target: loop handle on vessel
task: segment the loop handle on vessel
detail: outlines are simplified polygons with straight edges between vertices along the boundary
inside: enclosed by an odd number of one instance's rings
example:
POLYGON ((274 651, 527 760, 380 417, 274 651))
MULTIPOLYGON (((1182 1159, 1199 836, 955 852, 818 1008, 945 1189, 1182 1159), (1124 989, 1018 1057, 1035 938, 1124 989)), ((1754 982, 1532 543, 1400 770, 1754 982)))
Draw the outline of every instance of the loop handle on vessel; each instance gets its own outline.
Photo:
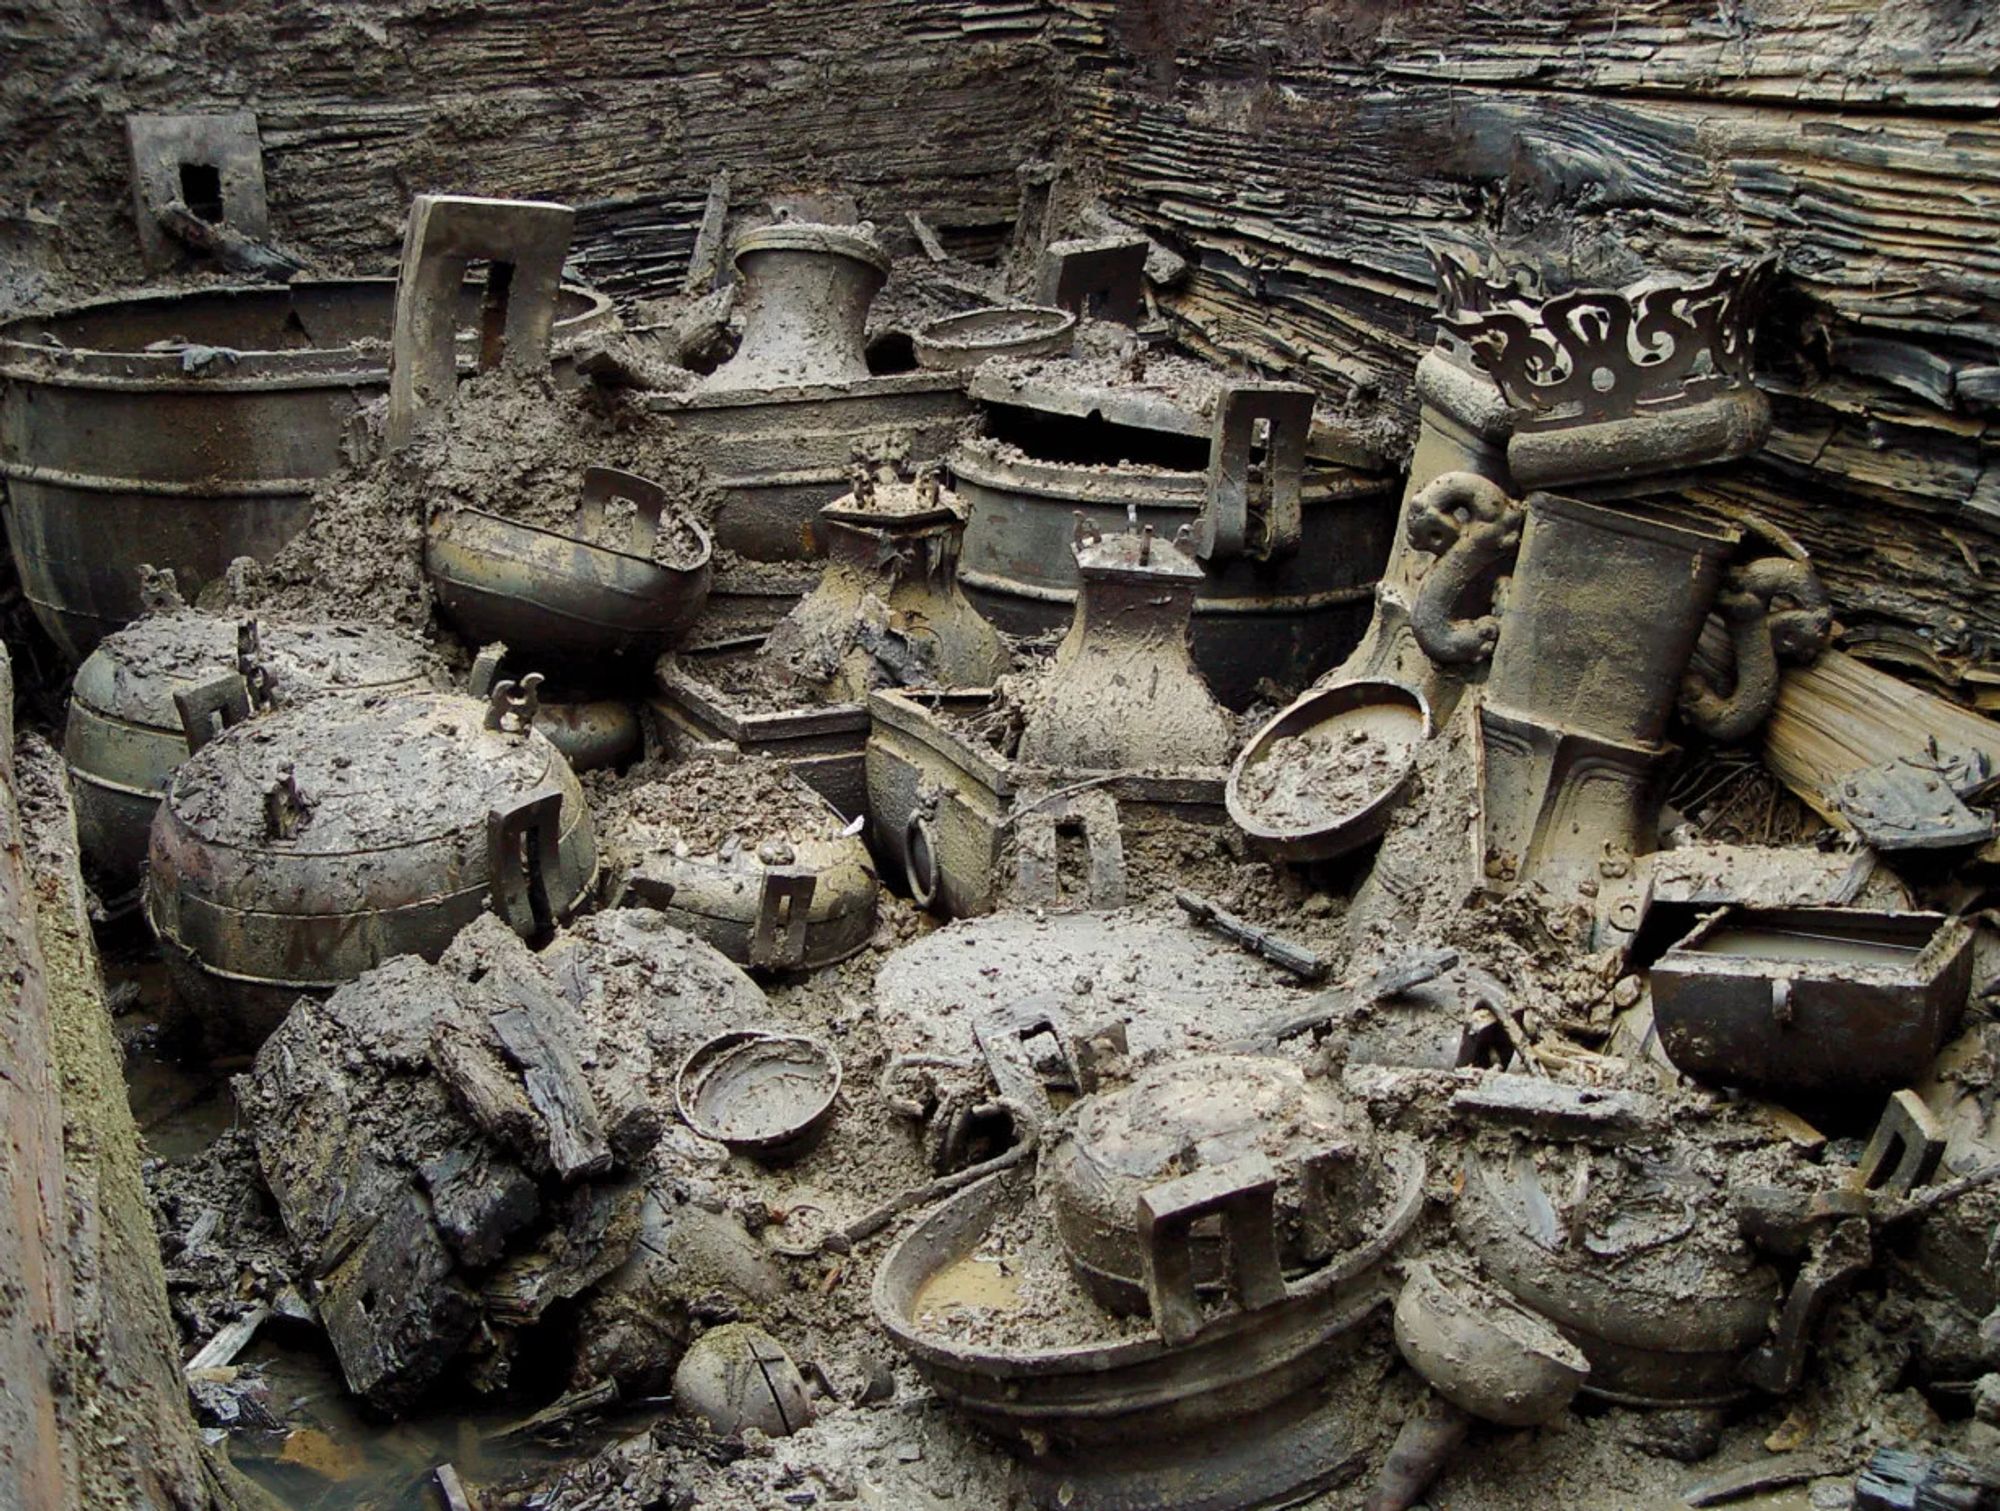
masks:
POLYGON ((270 711, 275 702, 276 674, 264 658, 259 621, 251 616, 238 622, 237 630, 236 668, 244 681, 252 712, 270 711))
POLYGON ((1265 561, 1294 554, 1301 540, 1304 462, 1314 405, 1314 393, 1304 385, 1255 383, 1226 386, 1217 397, 1204 507, 1194 527, 1194 552, 1201 561, 1224 561, 1245 557, 1265 561))
POLYGON ((531 940, 548 933, 555 925, 552 897, 558 895, 562 866, 560 843, 562 794, 559 788, 543 787, 508 806, 488 812, 488 862, 491 900, 495 913, 518 934, 531 940))
POLYGON ((657 483, 636 474, 612 468, 591 466, 585 469, 581 499, 573 533, 581 540, 604 544, 639 558, 650 559, 658 538, 661 515, 669 500, 666 490, 657 483), (606 539, 606 517, 608 505, 616 499, 632 505, 634 511, 625 541, 614 543, 606 539))
POLYGON ((1794 1021, 1796 1015, 1793 1003, 1792 981, 1785 977, 1776 977, 1770 982, 1772 1019, 1779 1028, 1789 1028, 1794 1021))
POLYGON ((1826 648, 1833 628, 1829 596, 1808 563, 1786 556, 1767 556, 1733 567, 1715 606, 1728 630, 1735 663, 1734 686, 1724 694, 1701 672, 1691 669, 1683 680, 1681 704, 1688 721, 1712 740, 1727 743, 1743 740, 1760 728, 1774 707, 1780 690, 1781 663, 1808 664, 1826 648))
POLYGON ((547 368, 563 265, 571 242, 575 214, 569 206, 551 203, 421 194, 413 202, 403 244, 393 325, 388 441, 391 451, 406 446, 423 411, 450 403, 458 378, 459 305, 469 263, 477 257, 490 263, 479 317, 479 371, 500 366, 531 373, 547 368))
POLYGON ((1051 1035, 1060 1047, 1066 1040, 1062 1029, 1045 1016, 1038 1022, 1015 1025, 990 1018, 973 1020, 973 1037, 1002 1102, 1024 1110, 1029 1128, 1038 1135, 1054 1119, 1055 1111, 1049 1088, 1030 1057, 1025 1043, 1042 1032, 1051 1035))
POLYGON ((224 731, 249 718, 252 712, 250 689, 241 672, 230 671, 194 688, 178 691, 173 696, 190 754, 196 752, 224 731))
POLYGON ((764 969, 795 969, 805 962, 810 904, 818 886, 818 873, 806 867, 771 866, 765 870, 759 900, 758 913, 749 950, 749 964, 764 969))
POLYGON ((1022 907, 1059 907, 1063 902, 1058 854, 1058 833, 1065 830, 1082 838, 1087 856, 1086 907, 1103 912, 1125 907, 1128 893, 1121 817, 1116 799, 1097 786, 1076 790, 1062 789, 1031 801, 1025 797, 1011 818, 1015 836, 1015 868, 1012 901, 1022 907))
POLYGON ((280 766, 277 780, 267 789, 264 800, 265 833, 268 840, 280 841, 294 839, 310 817, 311 809, 297 781, 293 765, 288 762, 280 766))
POLYGON ((175 612, 187 608, 185 597, 179 591, 175 572, 170 568, 157 568, 149 563, 142 563, 138 568, 140 600, 143 612, 148 615, 175 612))
POLYGON ((1354 1170, 1356 1151, 1354 1146, 1335 1144, 1303 1156, 1299 1166, 1300 1214, 1304 1255, 1311 1260, 1323 1260, 1330 1257, 1338 1246, 1337 1232, 1341 1198, 1342 1177, 1354 1170))
POLYGON ((905 878, 913 901, 920 907, 929 908, 937 897, 940 880, 937 841, 929 813, 921 806, 912 811, 905 825, 902 840, 905 878))
POLYGON ((1253 1154, 1157 1184, 1138 1195, 1135 1226, 1142 1245, 1145 1286, 1152 1317, 1164 1341, 1171 1346, 1188 1341, 1199 1332, 1207 1320, 1196 1290, 1191 1242, 1194 1226, 1209 1215, 1219 1216, 1229 1257, 1225 1269, 1232 1298, 1245 1313, 1273 1305, 1287 1298, 1275 1228, 1277 1175, 1266 1156, 1253 1154))

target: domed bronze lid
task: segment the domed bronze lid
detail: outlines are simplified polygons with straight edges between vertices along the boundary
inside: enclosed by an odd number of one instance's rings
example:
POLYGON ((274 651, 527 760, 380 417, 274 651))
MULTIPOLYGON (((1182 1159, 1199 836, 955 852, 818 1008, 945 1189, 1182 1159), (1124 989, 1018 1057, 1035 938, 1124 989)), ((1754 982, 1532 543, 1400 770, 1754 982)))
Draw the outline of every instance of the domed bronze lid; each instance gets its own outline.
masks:
POLYGON ((179 768, 165 798, 168 809, 195 840, 210 847, 330 855, 417 845, 441 835, 476 832, 482 847, 488 815, 568 773, 556 748, 537 731, 506 732, 488 727, 488 706, 460 694, 417 692, 378 698, 325 700, 250 720, 204 746, 179 768), (288 834, 274 834, 270 811, 273 789, 289 791, 301 813, 288 834))
POLYGON ((422 684, 432 668, 432 658, 419 641, 393 629, 342 623, 296 623, 250 616, 227 616, 183 609, 145 616, 106 637, 76 673, 74 699, 97 712, 129 723, 180 732, 181 722, 173 697, 239 668, 239 650, 247 623, 255 646, 248 652, 272 673, 278 701, 291 704, 324 694, 397 690, 422 684))
MULTIPOLYGON (((1381 1191, 1377 1138, 1365 1111, 1347 1100, 1337 1085, 1307 1075, 1300 1064, 1276 1057, 1234 1054, 1203 1056, 1154 1065, 1125 1087, 1094 1097, 1077 1111, 1042 1163, 1043 1195, 1077 1275, 1105 1305, 1122 1312, 1144 1307, 1143 1241, 1138 1229, 1139 1198, 1149 1189, 1182 1176, 1260 1155, 1280 1176, 1278 1203, 1282 1258, 1291 1268, 1311 1265, 1361 1240, 1373 1218, 1381 1191)), ((1197 1282, 1220 1283, 1224 1262, 1217 1239, 1196 1235, 1197 1282)))

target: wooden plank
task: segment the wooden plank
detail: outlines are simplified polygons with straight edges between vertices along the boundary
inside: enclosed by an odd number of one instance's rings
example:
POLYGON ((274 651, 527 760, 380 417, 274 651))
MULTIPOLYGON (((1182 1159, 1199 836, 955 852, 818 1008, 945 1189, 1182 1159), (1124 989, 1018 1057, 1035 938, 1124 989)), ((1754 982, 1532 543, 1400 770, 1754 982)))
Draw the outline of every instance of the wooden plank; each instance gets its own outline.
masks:
POLYGON ((183 1373, 191 1376, 200 1371, 223 1368, 233 1363, 254 1338, 257 1332, 272 1313, 271 1307, 260 1305, 222 1328, 186 1362, 183 1373))
POLYGON ((500 1058, 492 1044, 485 1016, 455 1004, 438 1012, 431 1040, 431 1064, 455 1106, 475 1125, 505 1147, 527 1159, 544 1153, 542 1123, 521 1083, 500 1058))
POLYGON ((598 202, 577 244, 582 266, 624 292, 669 292, 681 283, 710 177, 729 169, 739 205, 808 180, 856 192, 865 213, 884 223, 914 207, 941 233, 965 232, 972 246, 998 249, 1018 199, 1015 167, 1053 139, 1058 76, 1043 45, 1045 7, 1025 0, 753 0, 720 8, 687 0, 572 0, 554 23, 543 0, 351 9, 332 22, 310 0, 267 0, 221 13, 138 26, 116 7, 86 7, 52 25, 33 3, 0 41, 0 142, 9 158, 8 202, 52 208, 62 216, 54 276, 76 270, 97 287, 139 273, 123 172, 122 113, 227 97, 258 110, 277 238, 338 265, 357 261, 390 272, 411 194, 423 190, 598 202))
POLYGON ((505 1005, 489 1013, 489 1021, 503 1050, 519 1072, 528 1100, 541 1120, 548 1161, 562 1180, 571 1181, 604 1173, 612 1166, 612 1153, 604 1133, 603 1120, 575 1049, 582 1027, 561 1001, 527 982, 519 980, 493 984, 505 999, 505 1005))
POLYGON ((1841 778, 1901 756, 1921 756, 1932 738, 1947 755, 1970 750, 1984 753, 2000 772, 2000 724, 1929 694, 1838 651, 1829 651, 1810 666, 1787 670, 1764 737, 1763 758, 1775 775, 1825 817, 1841 823, 1835 798, 1841 778))
POLYGON ((11 1387, 0 1394, 0 1457, 23 1505, 55 1507, 69 1502, 64 1488, 73 1471, 74 1444, 67 1442, 56 1411, 57 1382, 67 1366, 61 1346, 74 1333, 69 1271, 60 1204, 64 1187, 59 1090, 52 1043, 48 975, 37 934, 33 886, 23 861, 24 843, 14 797, 12 697, 0 713, 0 751, 7 763, 0 789, 0 964, 13 988, 0 997, 0 1295, 7 1297, 7 1325, 0 1328, 0 1368, 11 1387))
POLYGON ((1762 453, 1696 498, 1764 513, 1811 549, 1856 647, 1911 658, 1945 683, 1981 684, 2000 663, 2000 448, 1992 417, 2000 395, 2000 126, 1981 114, 2000 82, 2000 38, 1984 29, 1847 0, 1750 0, 1723 15, 1692 4, 1323 9, 1304 21, 1268 0, 1212 10, 1119 8, 1109 0, 1058 0, 1051 38, 1072 60, 1070 155, 1119 218, 1190 258, 1192 277, 1162 301, 1195 351, 1310 382, 1407 439, 1414 416, 1413 367, 1433 336, 1427 237, 1500 244, 1561 282, 1618 282, 1650 270, 1695 272, 1750 249, 1781 249, 1789 277, 1760 353, 1760 377, 1775 394, 1775 433, 1762 453))
POLYGON ((730 200, 730 174, 725 170, 711 177, 694 240, 684 284, 685 291, 692 294, 706 293, 715 286, 722 264, 723 248, 722 241, 730 200))
POLYGON ((153 1221, 141 1173, 142 1145, 132 1117, 92 933, 66 766, 59 754, 32 735, 15 752, 8 729, 0 737, 0 960, 14 987, 0 1002, 0 1183, 9 1210, 0 1222, 0 1284, 9 1316, 0 1330, 0 1358, 11 1371, 0 1413, 0 1502, 35 1506, 172 1505, 190 1510, 268 1504, 204 1449, 189 1407, 153 1221), (56 1135, 52 1151, 20 1135, 56 1135), (20 1182, 40 1182, 40 1190, 23 1203, 20 1182))

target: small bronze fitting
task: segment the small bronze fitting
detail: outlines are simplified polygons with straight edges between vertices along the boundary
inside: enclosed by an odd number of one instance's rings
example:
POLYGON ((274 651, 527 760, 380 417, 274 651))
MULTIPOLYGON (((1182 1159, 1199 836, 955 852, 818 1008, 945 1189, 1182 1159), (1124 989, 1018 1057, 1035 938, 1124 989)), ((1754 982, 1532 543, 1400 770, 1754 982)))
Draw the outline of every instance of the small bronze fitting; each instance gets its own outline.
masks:
POLYGON ((539 673, 531 673, 517 682, 511 679, 498 682, 493 686, 484 720, 484 728, 512 738, 525 738, 531 729, 539 707, 539 690, 545 678, 539 673))
POLYGON ((274 840, 289 840, 295 837, 311 818, 311 808, 297 781, 292 763, 280 765, 278 779, 267 789, 264 799, 264 810, 267 837, 274 840))

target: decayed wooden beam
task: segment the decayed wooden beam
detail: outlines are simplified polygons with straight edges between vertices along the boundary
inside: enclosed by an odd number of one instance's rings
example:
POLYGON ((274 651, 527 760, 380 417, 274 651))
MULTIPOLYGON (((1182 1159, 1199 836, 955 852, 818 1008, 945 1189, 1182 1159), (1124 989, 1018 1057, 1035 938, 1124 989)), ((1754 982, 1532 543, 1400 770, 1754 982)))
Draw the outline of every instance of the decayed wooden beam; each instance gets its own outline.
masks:
POLYGON ((138 1505, 186 1508, 269 1507, 269 1499, 207 1455, 190 1412, 155 1234, 140 1172, 141 1144, 132 1118, 88 919, 67 772, 60 756, 36 737, 13 746, 4 647, 0 647, 0 964, 11 990, 0 994, 0 1363, 0 1505, 59 1509, 138 1505))
POLYGON ((2000 773, 2000 724, 1932 695, 1835 649, 1825 653, 1812 664, 1787 671, 1765 733, 1762 757, 1775 775, 1825 817, 1840 822, 1838 795, 1842 780, 1856 772, 1903 756, 1922 757, 1932 739, 1944 753, 1982 752, 2000 773))
POLYGON ((13 795, 12 687, 1 645, 0 759, 6 781, 0 784, 0 966, 14 986, 0 997, 0 1294, 10 1298, 0 1318, 0 1374, 8 1383, 0 1395, 0 1458, 24 1507, 65 1505, 65 1486, 75 1467, 56 1414, 56 1384, 64 1364, 59 1343, 73 1331, 60 1211, 63 1176, 61 1130, 48 1001, 47 971, 36 932, 32 887, 23 861, 24 845, 13 795))
POLYGON ((519 1079, 499 1056, 483 1014, 455 1002, 437 1011, 431 1037, 431 1063, 457 1108, 474 1124, 501 1145, 526 1158, 542 1153, 542 1125, 519 1079))
MULTIPOLYGON (((1841 790, 1854 775, 1902 758, 1926 761, 1933 741, 1942 756, 1983 755, 2000 780, 2000 723, 1939 697, 1838 650, 1828 650, 1809 665, 1789 668, 1782 675, 1778 697, 1762 734, 1761 758, 1774 775, 1830 823, 1850 827, 1841 805, 1841 790)), ((1726 639, 1712 620, 1695 655, 1697 664, 1712 676, 1724 676, 1726 639)))
POLYGON ((487 982, 506 1000, 488 1013, 488 1021, 506 1057, 516 1069, 528 1099, 541 1121, 548 1162, 560 1178, 567 1181, 598 1175, 610 1169, 613 1159, 596 1099, 585 1077, 559 1005, 553 997, 524 981, 492 982, 487 982))

